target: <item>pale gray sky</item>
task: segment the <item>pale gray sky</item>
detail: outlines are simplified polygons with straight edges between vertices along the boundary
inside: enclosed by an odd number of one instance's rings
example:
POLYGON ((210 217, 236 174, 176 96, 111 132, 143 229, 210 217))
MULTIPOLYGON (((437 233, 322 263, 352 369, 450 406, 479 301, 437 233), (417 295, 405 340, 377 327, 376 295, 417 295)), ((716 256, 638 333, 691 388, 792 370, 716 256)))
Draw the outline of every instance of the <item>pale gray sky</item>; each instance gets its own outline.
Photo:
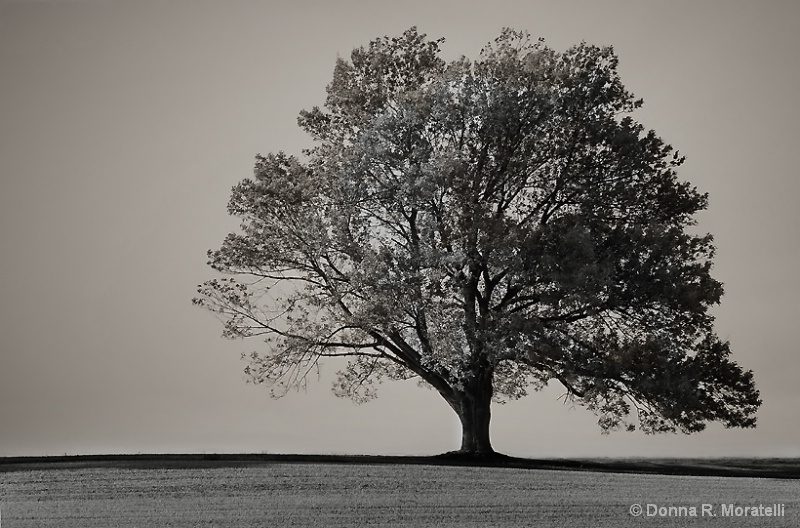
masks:
POLYGON ((239 353, 259 348, 259 342, 225 341, 215 317, 189 303, 197 284, 213 276, 204 254, 238 224, 224 212, 231 186, 251 174, 255 153, 282 150, 296 153, 309 143, 295 124, 298 111, 322 103, 336 58, 380 35, 397 35, 413 24, 433 38, 446 37, 445 57, 473 56, 505 26, 528 30, 560 51, 581 41, 615 45, 624 84, 646 103, 636 117, 688 156, 680 174, 711 195, 710 209, 700 217, 700 229, 716 234, 716 274, 728 291, 716 312, 719 335, 731 341, 736 361, 754 371, 764 401, 756 431, 715 428, 694 436, 601 435, 593 414, 562 404, 556 387, 494 409, 492 429, 495 449, 518 456, 800 456, 800 360, 794 340, 800 284, 799 190, 797 162, 800 116, 800 3, 793 1, 534 1, 464 2, 417 0, 405 2, 357 1, 67 1, 0 3, 0 456, 97 453, 219 452, 432 454, 458 448, 458 419, 437 394, 410 383, 385 384, 378 400, 360 407, 332 395, 329 384, 338 365, 330 364, 309 390, 272 401, 264 388, 245 384, 239 353))

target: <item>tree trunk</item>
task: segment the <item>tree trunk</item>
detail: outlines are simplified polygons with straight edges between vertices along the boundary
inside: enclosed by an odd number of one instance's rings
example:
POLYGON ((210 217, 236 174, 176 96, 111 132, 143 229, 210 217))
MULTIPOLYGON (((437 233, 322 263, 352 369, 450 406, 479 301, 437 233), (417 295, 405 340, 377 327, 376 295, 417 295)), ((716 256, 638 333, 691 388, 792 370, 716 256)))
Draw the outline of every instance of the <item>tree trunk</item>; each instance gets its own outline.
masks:
POLYGON ((490 439, 491 400, 493 395, 492 373, 480 373, 477 378, 466 384, 464 391, 458 394, 459 398, 451 405, 459 417, 462 427, 462 441, 459 453, 464 454, 483 456, 494 454, 490 439))

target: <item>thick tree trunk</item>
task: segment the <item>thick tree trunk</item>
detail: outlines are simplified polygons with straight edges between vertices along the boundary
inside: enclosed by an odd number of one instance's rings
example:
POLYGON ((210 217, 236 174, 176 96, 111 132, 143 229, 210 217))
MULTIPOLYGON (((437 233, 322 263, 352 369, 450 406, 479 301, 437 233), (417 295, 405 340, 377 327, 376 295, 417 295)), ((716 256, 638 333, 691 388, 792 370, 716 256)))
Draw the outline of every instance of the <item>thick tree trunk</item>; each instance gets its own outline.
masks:
POLYGON ((463 454, 483 456, 494 454, 490 439, 491 400, 493 395, 492 378, 492 373, 483 373, 466 385, 464 391, 459 391, 457 400, 451 404, 460 419, 462 430, 462 441, 459 453, 463 454))
POLYGON ((482 395, 475 395, 475 398, 468 396, 462 401, 462 406, 458 414, 462 428, 462 439, 460 453, 479 454, 481 455, 494 453, 490 440, 490 396, 489 401, 485 401, 482 395))

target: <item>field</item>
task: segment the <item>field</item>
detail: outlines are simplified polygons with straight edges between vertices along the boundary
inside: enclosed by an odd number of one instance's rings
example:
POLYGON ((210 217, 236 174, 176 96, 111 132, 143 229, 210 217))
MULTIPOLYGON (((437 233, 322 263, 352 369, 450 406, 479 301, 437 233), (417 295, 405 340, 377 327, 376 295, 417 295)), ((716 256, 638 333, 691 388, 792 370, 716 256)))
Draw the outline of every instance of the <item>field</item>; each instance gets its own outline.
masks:
POLYGON ((665 526, 754 527, 800 527, 800 480, 739 477, 687 476, 493 467, 470 467, 411 464, 353 464, 272 462, 266 463, 201 464, 166 467, 138 467, 134 464, 39 464, 0 473, 1 528, 52 527, 227 527, 308 526, 331 527, 370 526, 459 527, 660 527, 665 526), (764 507, 783 503, 785 515, 765 517, 724 516, 728 504, 764 507), (630 507, 639 503, 644 510, 640 517, 631 516, 630 507))

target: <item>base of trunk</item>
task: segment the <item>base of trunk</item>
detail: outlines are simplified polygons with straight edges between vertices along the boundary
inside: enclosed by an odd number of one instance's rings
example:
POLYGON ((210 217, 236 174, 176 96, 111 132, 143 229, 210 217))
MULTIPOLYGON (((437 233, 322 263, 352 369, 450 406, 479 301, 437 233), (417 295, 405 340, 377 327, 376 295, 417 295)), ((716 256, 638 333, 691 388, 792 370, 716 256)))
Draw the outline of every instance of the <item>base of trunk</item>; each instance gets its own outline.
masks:
POLYGON ((455 462, 472 463, 480 464, 481 463, 490 463, 507 461, 511 459, 512 457, 494 451, 480 452, 456 450, 444 453, 436 456, 437 459, 455 462))

